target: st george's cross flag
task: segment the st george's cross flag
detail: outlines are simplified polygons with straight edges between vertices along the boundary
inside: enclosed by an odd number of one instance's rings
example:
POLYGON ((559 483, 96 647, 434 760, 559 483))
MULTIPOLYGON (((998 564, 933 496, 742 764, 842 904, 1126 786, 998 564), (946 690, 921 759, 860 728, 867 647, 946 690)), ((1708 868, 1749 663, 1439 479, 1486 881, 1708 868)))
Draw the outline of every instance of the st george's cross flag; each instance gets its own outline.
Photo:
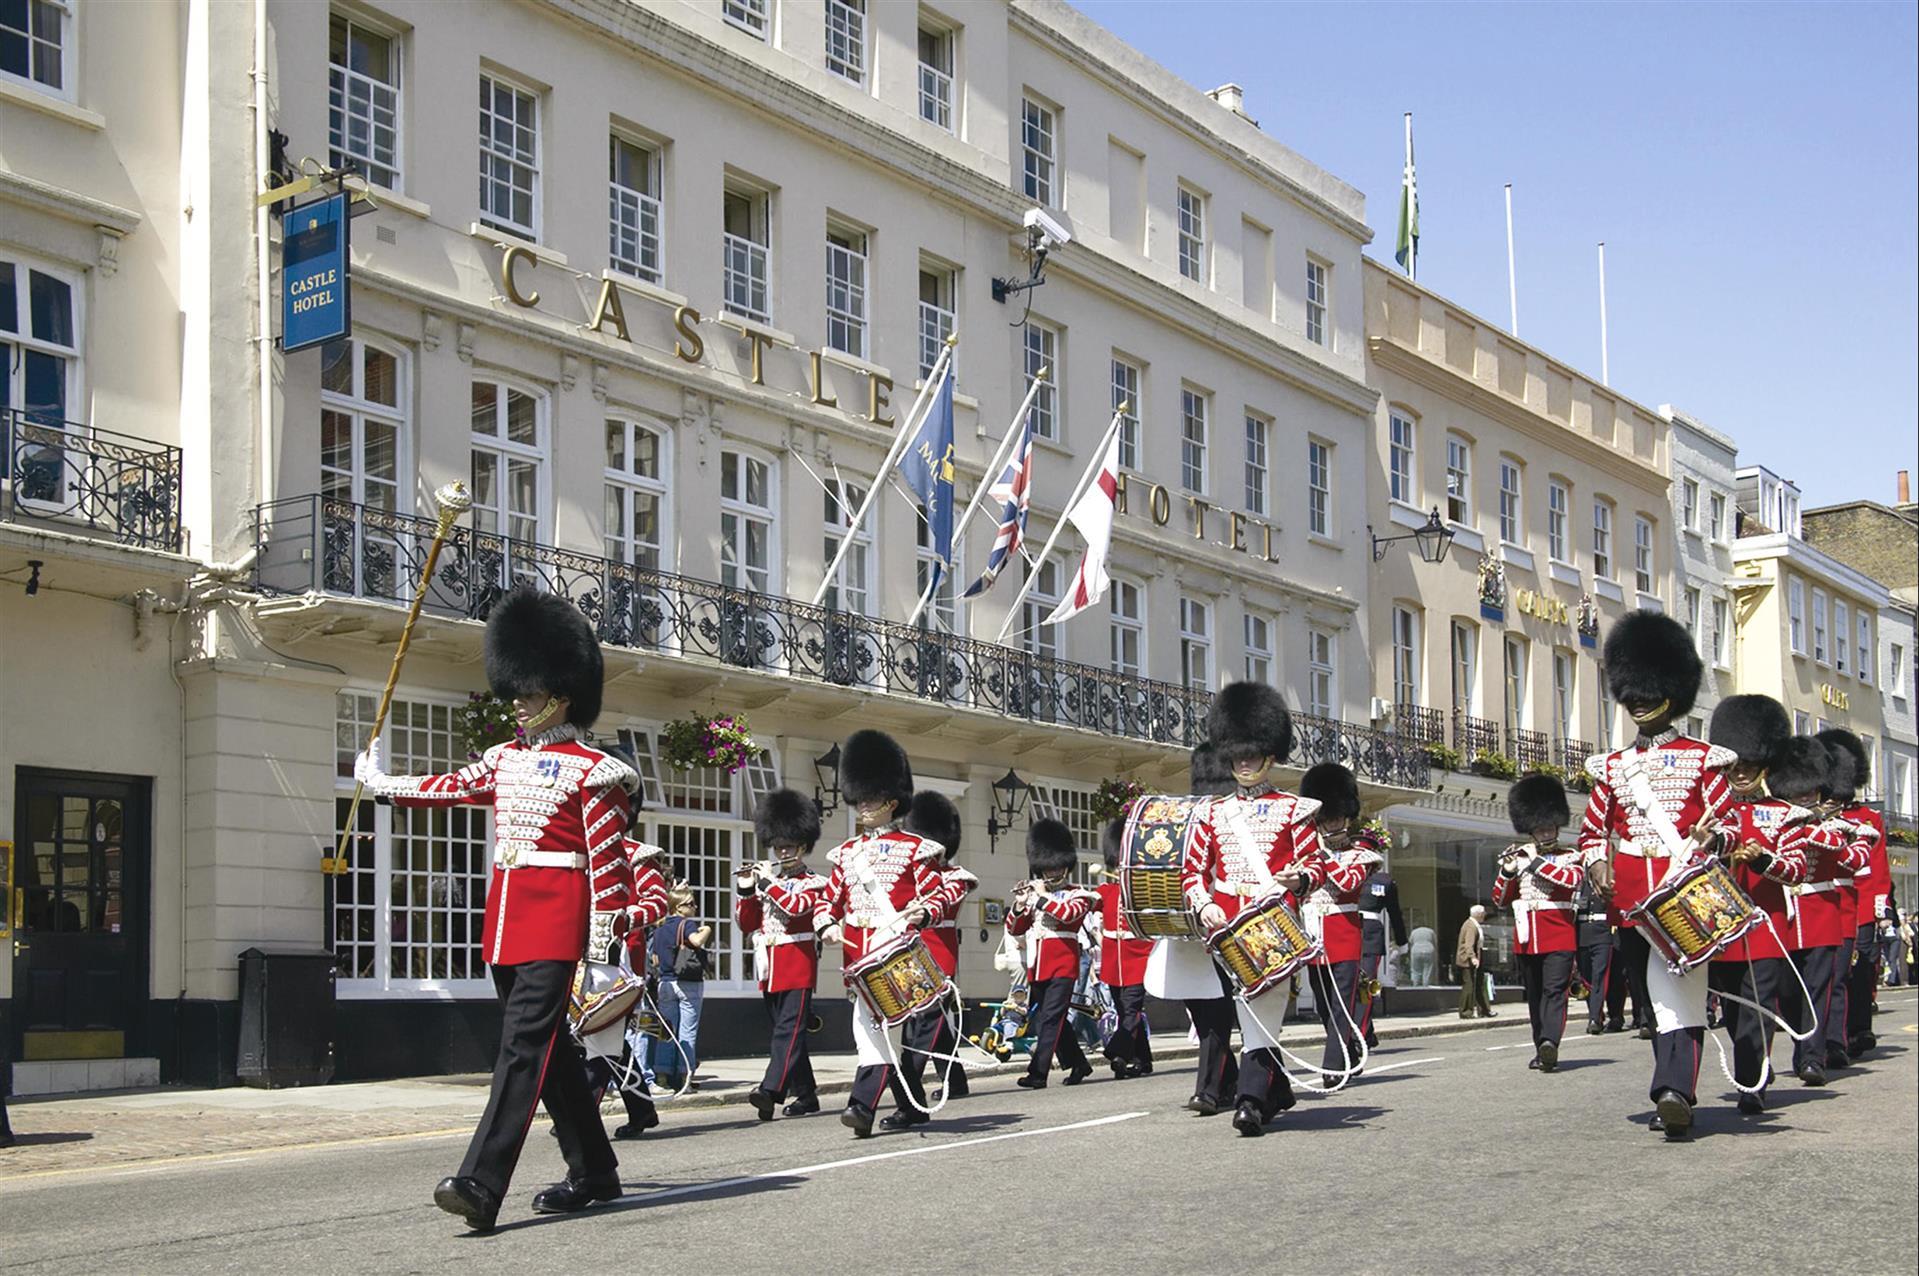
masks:
POLYGON ((976 597, 992 587, 1003 567, 1024 544, 1032 488, 1034 452, 1030 420, 1023 423, 1013 451, 1002 473, 987 489, 987 497, 1002 503, 993 545, 984 568, 977 580, 965 590, 962 596, 968 598, 976 597))
POLYGON ((1120 430, 1114 429, 1097 479, 1084 493, 1067 515, 1068 521, 1080 532, 1087 545, 1072 583, 1059 604, 1042 624, 1057 624, 1100 602, 1110 583, 1106 568, 1112 533, 1119 478, 1120 430))

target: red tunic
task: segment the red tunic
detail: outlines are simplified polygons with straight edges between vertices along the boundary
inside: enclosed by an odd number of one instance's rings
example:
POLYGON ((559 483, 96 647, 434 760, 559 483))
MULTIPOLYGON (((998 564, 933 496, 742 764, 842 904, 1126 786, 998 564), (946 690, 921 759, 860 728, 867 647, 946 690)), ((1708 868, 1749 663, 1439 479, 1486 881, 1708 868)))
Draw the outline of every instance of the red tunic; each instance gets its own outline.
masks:
POLYGON ((1313 963, 1321 966, 1359 960, 1362 954, 1363 922, 1359 914, 1358 899, 1365 882, 1383 861, 1377 850, 1367 845, 1356 845, 1343 852, 1322 854, 1327 871, 1325 881, 1307 897, 1302 908, 1302 919, 1308 930, 1319 933, 1324 951, 1313 963))
POLYGON ((1857 893, 1857 926, 1875 925, 1885 916, 1890 892, 1890 874, 1884 820, 1880 813, 1862 804, 1844 811, 1844 817, 1855 825, 1868 845, 1868 865, 1866 871, 1855 878, 1857 893))
POLYGON ((1792 933, 1789 888, 1803 880, 1807 872, 1806 845, 1814 829, 1815 818, 1811 812, 1778 798, 1766 798, 1758 802, 1737 802, 1732 813, 1735 823, 1729 827, 1737 845, 1756 844, 1766 848, 1771 858, 1763 873, 1744 862, 1733 867, 1734 877, 1757 905, 1767 913, 1770 925, 1761 926, 1712 959, 1716 962, 1740 962, 1787 957, 1784 945, 1792 933))
POLYGON ((1586 875, 1578 851, 1546 853, 1536 869, 1510 876, 1502 871, 1496 875, 1491 898, 1495 909, 1512 904, 1515 920, 1515 953, 1527 956, 1578 950, 1575 896, 1586 875))
POLYGON ((1079 931, 1092 909, 1100 901, 1094 892, 1084 888, 1068 888, 1038 896, 1025 908, 1016 906, 1008 914, 1006 928, 1009 934, 1021 936, 1034 932, 1026 946, 1028 983, 1063 978, 1077 981, 1080 967, 1079 931))
POLYGON ((814 919, 819 897, 828 889, 828 879, 801 865, 771 882, 763 882, 755 894, 738 896, 734 906, 735 922, 743 933, 753 934, 756 979, 762 991, 772 993, 816 987, 819 958, 814 919))
POLYGON ((634 905, 630 913, 631 922, 625 938, 635 970, 645 971, 645 951, 649 929, 665 918, 670 910, 668 887, 663 875, 653 860, 656 848, 629 837, 624 840, 624 848, 634 880, 634 905))
POLYGON ((1153 951, 1154 941, 1134 936, 1127 925, 1125 915, 1120 906, 1121 888, 1119 882, 1106 882, 1098 886, 1101 914, 1100 979, 1110 986, 1119 987, 1142 984, 1146 963, 1153 951))
POLYGON ((478 761, 450 775, 384 776, 368 781, 368 788, 401 806, 491 805, 495 810, 494 857, 486 903, 482 950, 489 965, 513 965, 546 960, 579 961, 586 950, 589 912, 624 914, 631 926, 635 887, 623 848, 634 772, 619 760, 580 742, 577 728, 562 725, 527 741, 492 746, 478 761))
MULTIPOLYGON (((1306 873, 1310 889, 1325 881, 1330 867, 1321 850, 1315 820, 1319 802, 1274 789, 1254 795, 1216 798, 1199 814, 1182 863, 1182 886, 1189 905, 1197 912, 1210 902, 1220 905, 1229 920, 1236 916, 1245 901, 1261 897, 1273 890, 1275 877, 1306 873)), ((1288 889, 1288 901, 1297 904, 1288 889)))
POLYGON ((1791 946, 1794 951, 1836 946, 1856 934, 1856 906, 1845 899, 1839 883, 1850 881, 1854 874, 1866 867, 1869 859, 1868 844, 1847 820, 1831 819, 1816 824, 1805 843, 1808 865, 1805 879, 1795 890, 1793 904, 1795 926, 1791 946))
POLYGON ((950 979, 958 974, 959 944, 958 916, 960 905, 968 893, 977 888, 979 880, 966 869, 954 866, 937 869, 942 883, 940 893, 942 917, 924 928, 921 934, 936 963, 950 979))
POLYGON ((865 956, 873 931, 882 929, 881 944, 911 932, 907 926, 890 925, 896 916, 917 901, 929 906, 929 923, 945 916, 940 894, 943 884, 936 863, 945 852, 939 843, 896 829, 888 829, 876 834, 857 835, 827 853, 833 869, 824 890, 817 896, 814 911, 815 930, 834 923, 842 927, 843 965, 850 968, 865 956))
POLYGON ((1650 740, 1643 752, 1638 745, 1588 758, 1585 768, 1593 782, 1577 843, 1587 869, 1610 858, 1613 864, 1614 888, 1609 911, 1615 924, 1632 925, 1625 917, 1666 874, 1672 860, 1654 827, 1633 797, 1629 778, 1636 764, 1646 778, 1653 800, 1663 809, 1682 838, 1704 819, 1714 828, 1725 820, 1733 795, 1722 769, 1737 760, 1732 751, 1684 736, 1671 728, 1650 740))

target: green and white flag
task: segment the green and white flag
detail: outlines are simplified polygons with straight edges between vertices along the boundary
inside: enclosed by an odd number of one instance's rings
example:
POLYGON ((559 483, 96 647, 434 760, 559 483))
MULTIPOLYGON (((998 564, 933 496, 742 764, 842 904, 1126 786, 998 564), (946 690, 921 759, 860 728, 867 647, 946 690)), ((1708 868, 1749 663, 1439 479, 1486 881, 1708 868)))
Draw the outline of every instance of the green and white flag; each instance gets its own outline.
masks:
POLYGON ((1405 155, 1395 260, 1411 277, 1415 277, 1419 235, 1418 202, 1412 135, 1411 112, 1405 114, 1405 155))

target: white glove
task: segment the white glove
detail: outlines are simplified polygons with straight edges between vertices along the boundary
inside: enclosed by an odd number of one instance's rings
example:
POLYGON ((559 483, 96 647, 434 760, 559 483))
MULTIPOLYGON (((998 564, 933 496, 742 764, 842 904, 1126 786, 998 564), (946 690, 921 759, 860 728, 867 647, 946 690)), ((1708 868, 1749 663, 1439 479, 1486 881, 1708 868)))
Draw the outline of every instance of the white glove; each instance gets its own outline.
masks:
POLYGON ((372 784, 387 777, 386 763, 387 759, 385 742, 383 736, 376 736, 369 744, 366 750, 357 755, 354 768, 354 777, 357 783, 372 784))

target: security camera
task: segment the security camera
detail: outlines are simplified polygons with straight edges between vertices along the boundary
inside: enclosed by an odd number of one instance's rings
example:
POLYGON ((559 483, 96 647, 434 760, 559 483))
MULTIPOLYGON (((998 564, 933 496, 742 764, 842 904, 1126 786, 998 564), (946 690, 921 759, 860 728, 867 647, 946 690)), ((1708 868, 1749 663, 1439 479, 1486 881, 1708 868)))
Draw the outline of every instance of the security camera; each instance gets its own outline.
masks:
POLYGON ((1070 225, 1065 222, 1063 215, 1056 216, 1041 208, 1036 207, 1028 210, 1023 216, 1023 224, 1035 249, 1063 247, 1071 242, 1073 237, 1070 225))

